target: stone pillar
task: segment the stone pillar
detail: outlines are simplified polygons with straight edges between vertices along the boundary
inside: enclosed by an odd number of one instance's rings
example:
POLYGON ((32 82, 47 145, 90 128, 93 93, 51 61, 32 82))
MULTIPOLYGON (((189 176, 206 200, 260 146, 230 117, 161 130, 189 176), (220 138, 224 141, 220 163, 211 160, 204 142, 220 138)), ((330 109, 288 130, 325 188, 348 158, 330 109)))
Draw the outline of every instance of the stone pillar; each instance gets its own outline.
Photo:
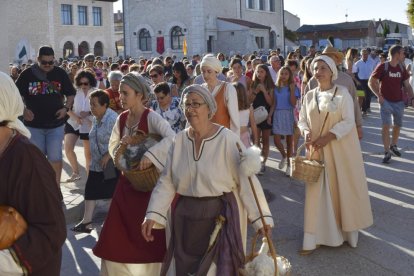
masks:
POLYGON ((191 24, 189 27, 187 38, 188 52, 187 54, 189 57, 195 54, 202 54, 206 51, 206 47, 207 39, 205 33, 205 21, 204 14, 203 1, 197 0, 191 0, 190 7, 191 5, 190 14, 192 14, 191 20, 191 24))

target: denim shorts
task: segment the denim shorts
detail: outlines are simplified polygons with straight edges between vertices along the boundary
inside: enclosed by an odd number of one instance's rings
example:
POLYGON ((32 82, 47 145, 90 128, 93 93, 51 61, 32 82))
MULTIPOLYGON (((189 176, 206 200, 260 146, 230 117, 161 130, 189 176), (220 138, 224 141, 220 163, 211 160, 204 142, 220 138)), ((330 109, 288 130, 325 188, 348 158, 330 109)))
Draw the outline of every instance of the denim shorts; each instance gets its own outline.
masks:
POLYGON ((45 155, 50 162, 55 162, 62 161, 62 146, 64 135, 64 125, 55 128, 47 129, 28 127, 29 131, 31 132, 31 136, 30 141, 40 149, 45 155))
POLYGON ((395 102, 391 102, 384 99, 384 103, 380 105, 380 113, 383 125, 392 125, 391 118, 393 118, 393 124, 400 127, 402 126, 404 111, 405 106, 403 101, 395 102))

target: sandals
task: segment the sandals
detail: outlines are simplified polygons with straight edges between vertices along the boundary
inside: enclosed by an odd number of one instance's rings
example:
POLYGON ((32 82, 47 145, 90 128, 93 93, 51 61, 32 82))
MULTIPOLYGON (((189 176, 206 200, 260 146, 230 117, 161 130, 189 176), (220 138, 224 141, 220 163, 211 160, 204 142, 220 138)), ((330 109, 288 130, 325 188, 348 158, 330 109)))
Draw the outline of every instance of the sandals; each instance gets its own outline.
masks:
POLYGON ((66 182, 74 182, 81 179, 81 178, 80 174, 74 173, 69 177, 71 178, 66 179, 65 183, 66 182))
POLYGON ((314 249, 309 250, 305 250, 303 249, 298 251, 299 255, 304 256, 310 255, 311 254, 317 249, 321 246, 320 245, 316 245, 316 248, 314 249))
POLYGON ((92 224, 92 222, 84 223, 81 222, 79 223, 75 226, 72 228, 71 229, 72 231, 82 233, 89 233, 87 234, 91 233, 92 229, 88 227, 88 226, 92 224))

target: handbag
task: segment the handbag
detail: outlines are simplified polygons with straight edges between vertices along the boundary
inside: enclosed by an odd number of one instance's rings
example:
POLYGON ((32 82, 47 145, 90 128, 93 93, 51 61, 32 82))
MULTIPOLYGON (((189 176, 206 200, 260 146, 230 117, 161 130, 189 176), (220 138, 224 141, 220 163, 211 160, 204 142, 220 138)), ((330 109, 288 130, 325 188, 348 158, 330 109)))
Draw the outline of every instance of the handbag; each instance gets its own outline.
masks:
POLYGON ((18 211, 14 208, 10 206, 0 206, 0 250, 6 249, 13 245, 18 238, 26 232, 27 228, 27 224, 25 220, 18 211))
MULTIPOLYGON (((103 169, 104 179, 104 181, 111 180, 117 178, 118 174, 112 158, 110 158, 103 169)), ((98 151, 101 157, 101 159, 104 155, 101 153, 98 141, 98 136, 97 127, 95 128, 96 132, 96 137, 95 135, 98 151)))
POLYGON ((258 124, 259 124, 267 120, 268 114, 268 112, 264 106, 260 106, 255 109, 254 110, 254 115, 255 123, 258 124))

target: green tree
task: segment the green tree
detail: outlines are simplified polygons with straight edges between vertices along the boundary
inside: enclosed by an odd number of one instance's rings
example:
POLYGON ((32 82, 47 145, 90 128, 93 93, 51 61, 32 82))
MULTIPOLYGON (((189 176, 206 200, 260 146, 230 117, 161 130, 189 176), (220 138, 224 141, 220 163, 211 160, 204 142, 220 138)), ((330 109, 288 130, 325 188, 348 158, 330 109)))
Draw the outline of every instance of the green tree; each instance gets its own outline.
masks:
POLYGON ((399 33, 399 26, 397 23, 394 31, 394 33, 399 33))
POLYGON ((292 41, 293 41, 293 42, 298 40, 297 34, 294 32, 286 28, 286 25, 284 28, 284 34, 286 38, 292 41))
POLYGON ((386 35, 390 33, 389 26, 388 24, 384 23, 383 32, 384 39, 385 38, 388 36, 386 35))
POLYGON ((414 0, 409 0, 411 1, 408 1, 407 7, 407 11, 406 11, 409 23, 411 27, 414 27, 414 0))

